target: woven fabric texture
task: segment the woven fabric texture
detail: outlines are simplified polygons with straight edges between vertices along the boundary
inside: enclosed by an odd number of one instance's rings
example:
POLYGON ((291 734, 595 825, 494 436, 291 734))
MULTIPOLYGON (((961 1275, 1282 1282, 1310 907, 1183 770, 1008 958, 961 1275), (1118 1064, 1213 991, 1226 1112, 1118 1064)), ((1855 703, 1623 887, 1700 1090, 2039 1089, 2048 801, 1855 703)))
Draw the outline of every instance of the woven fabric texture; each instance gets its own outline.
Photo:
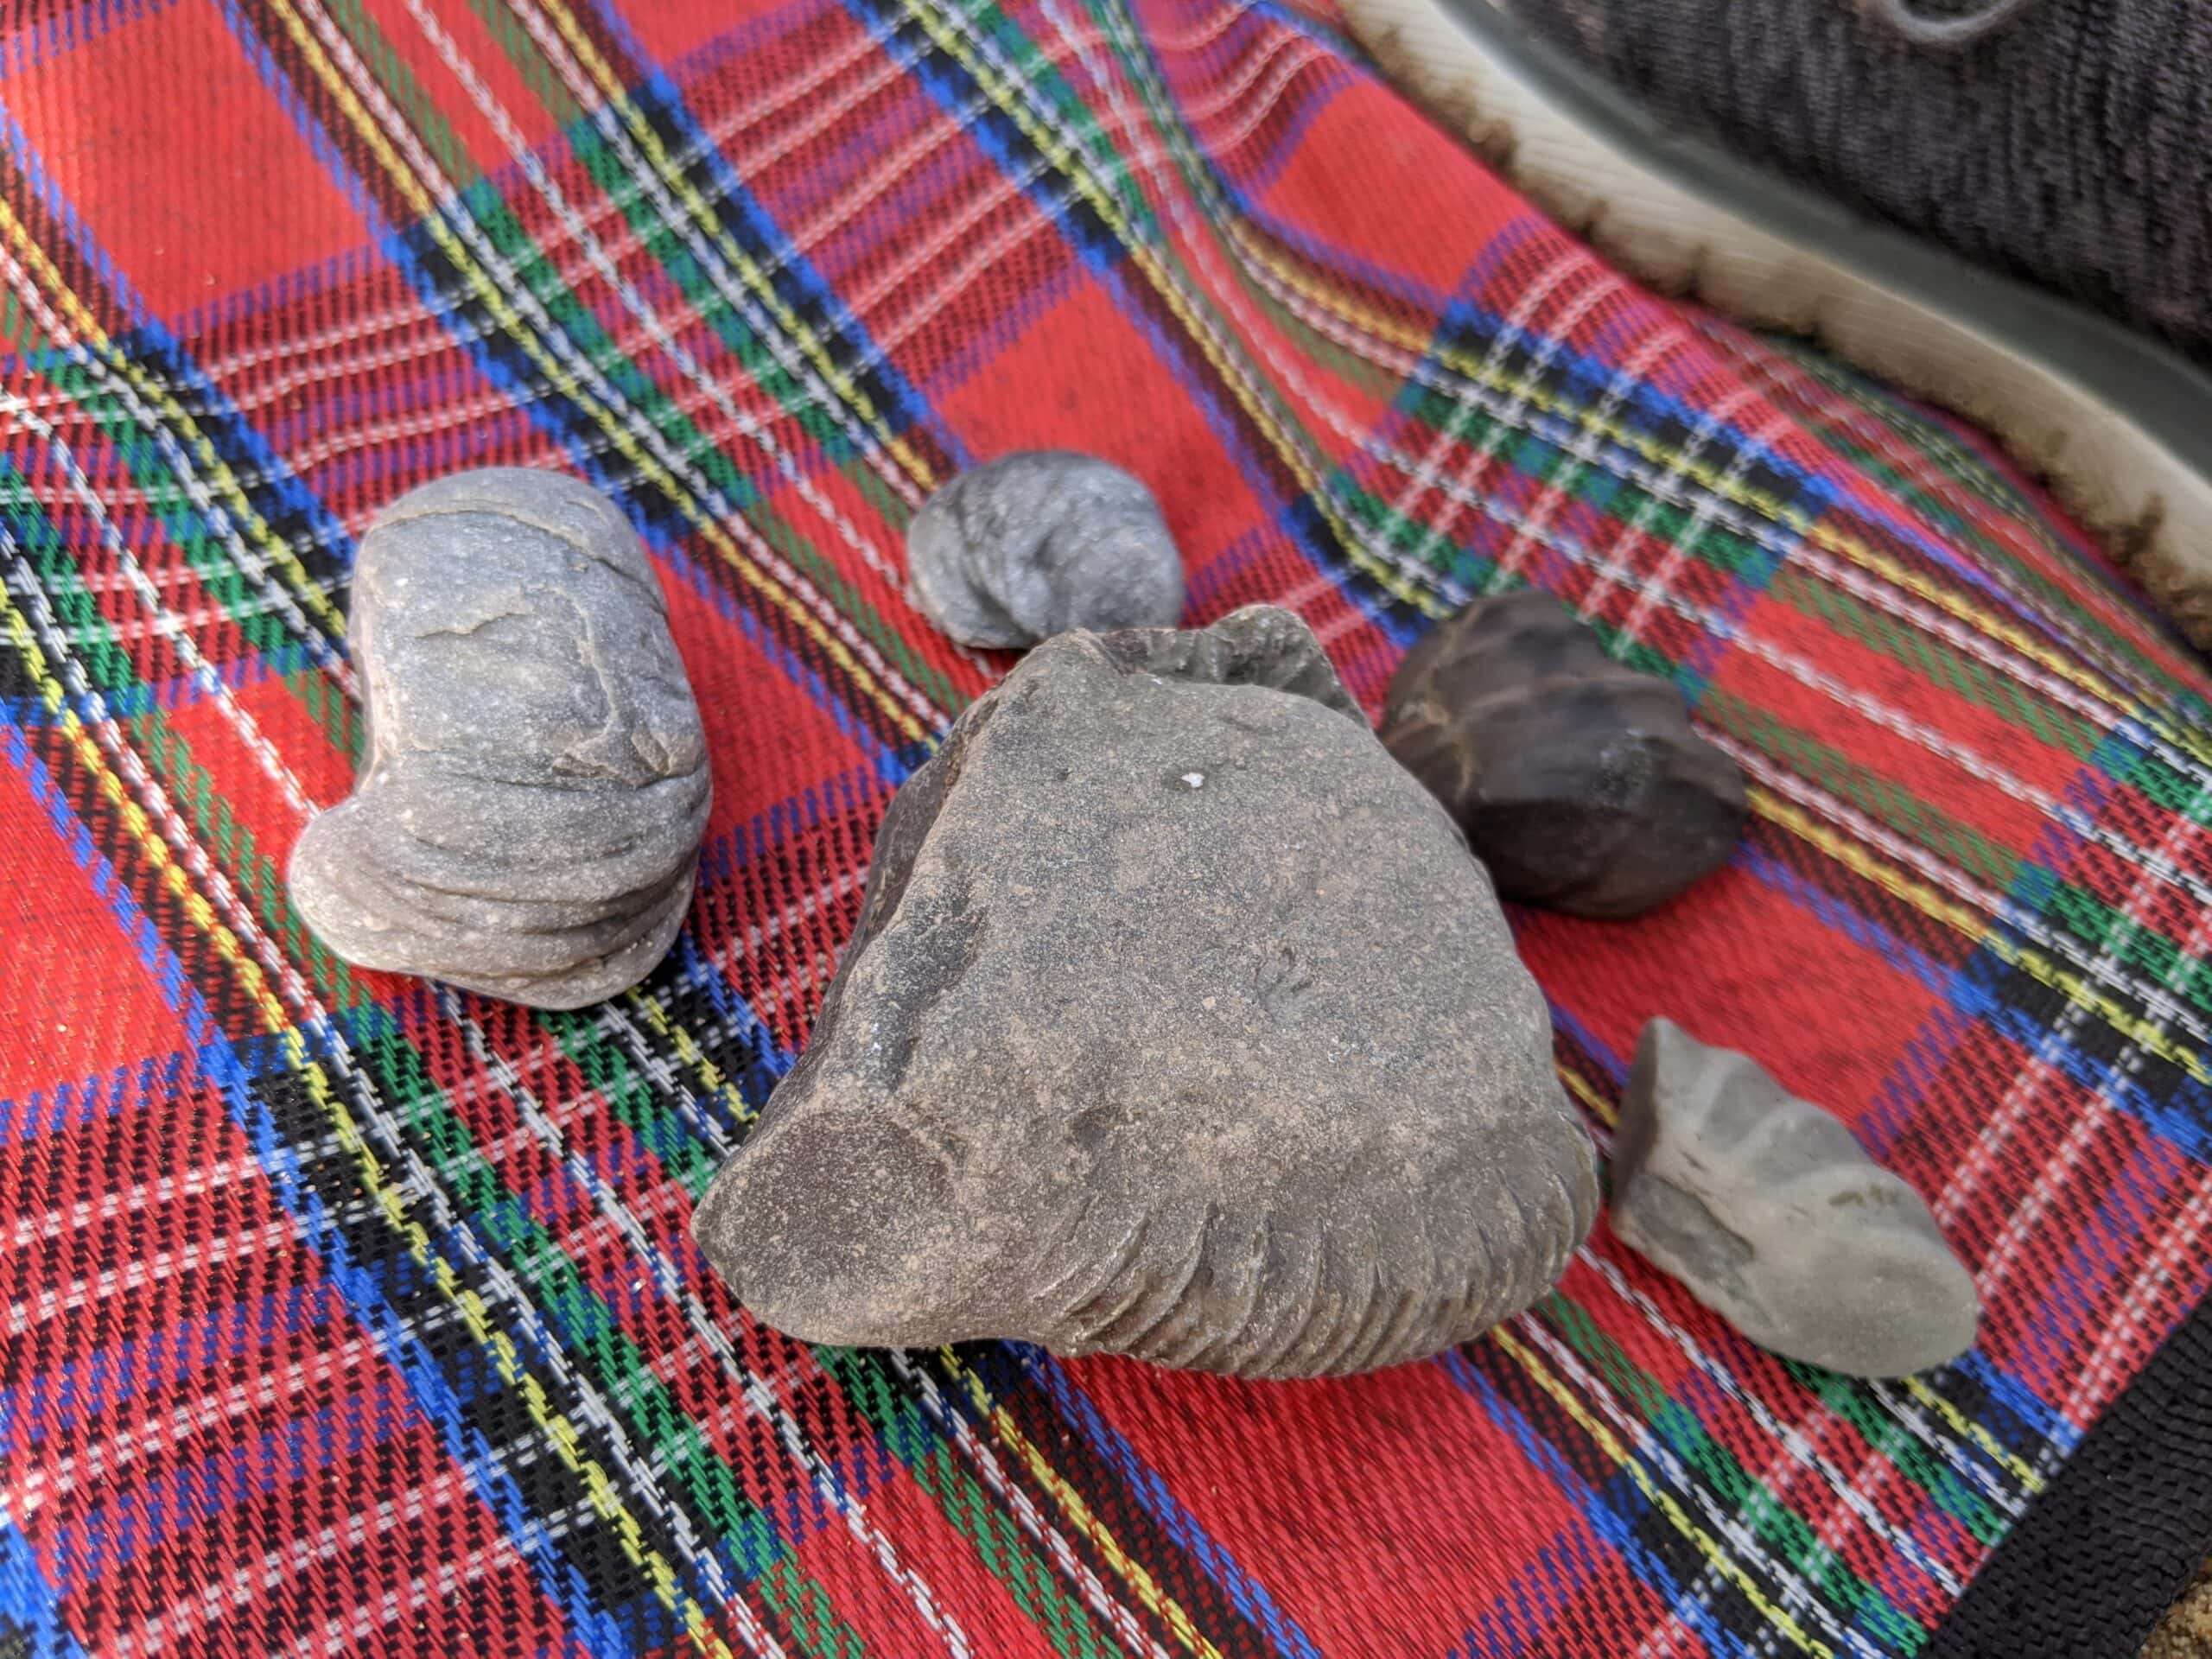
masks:
POLYGON ((0 46, 0 1651, 56 1656, 1135 1656, 1912 1655, 2212 1279, 2212 720, 2201 674, 2107 583, 2080 538, 1972 434, 1625 279, 1541 217, 1360 67, 1324 17, 1243 0, 109 0, 10 6, 0 46), (928 1354, 807 1349, 748 1321, 689 1242, 690 1210, 799 1047, 856 912, 875 823, 953 714, 1004 668, 949 645, 902 599, 902 528, 934 485, 1009 447, 1096 450, 1150 480, 1186 554, 1194 620, 1266 599, 1300 610, 1370 710, 1410 640, 1471 594, 1537 582, 1572 601, 1621 660, 1668 677, 1753 780, 1751 827, 1729 868, 1633 925, 1514 918, 1556 1017, 1560 1073, 1603 1141, 1641 1022, 1660 1013, 1754 1053, 1924 1192, 1980 1281, 1986 1325, 1961 1363, 1902 1383, 1853 1383, 1753 1351, 1599 1228, 1554 1296, 1466 1349, 1359 1380, 1259 1386, 989 1345, 928 1354), (281 875, 302 824, 347 791, 361 723, 342 622, 353 540, 378 505, 425 477, 482 462, 569 467, 616 495, 652 549, 709 730, 717 803, 689 927, 647 983, 599 1008, 550 1015, 345 967, 304 933, 281 875))

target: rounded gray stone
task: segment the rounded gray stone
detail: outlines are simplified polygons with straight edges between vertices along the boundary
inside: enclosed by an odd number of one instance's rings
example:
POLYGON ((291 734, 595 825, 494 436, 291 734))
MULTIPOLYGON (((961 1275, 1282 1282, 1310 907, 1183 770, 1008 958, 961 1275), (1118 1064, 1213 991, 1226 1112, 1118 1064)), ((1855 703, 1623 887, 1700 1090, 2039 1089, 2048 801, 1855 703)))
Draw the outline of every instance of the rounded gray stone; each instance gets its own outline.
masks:
POLYGON ((1700 1043, 1671 1021, 1656 1018, 1644 1027, 1612 1150, 1612 1230, 1760 1347, 1829 1370, 1864 1377, 1898 1377, 1955 1360, 1973 1344, 1979 1316, 1978 1290, 1919 1194, 1899 1176, 1872 1161, 1844 1123, 1818 1106, 1793 1096, 1746 1055, 1700 1043))
POLYGON ((704 739, 692 692, 667 626, 665 601, 645 549, 617 507, 589 486, 554 472, 492 467, 453 475, 412 490, 377 517, 360 543, 353 579, 348 645, 365 692, 365 757, 352 795, 308 823, 289 861, 289 890, 312 931, 353 965, 423 976, 537 1007, 573 1008, 633 985, 666 953, 687 909, 710 794, 704 739))
POLYGON ((1181 559, 1151 492, 1141 480, 1101 459, 1064 450, 1011 454, 957 475, 930 497, 908 526, 909 583, 917 607, 942 631, 969 646, 1017 649, 1067 630, 1173 626, 1179 617, 1185 593, 1181 559))
POLYGON ((1555 1078, 1547 1007, 1515 950, 1486 878, 1443 811, 1381 748, 1302 621, 1255 607, 1199 632, 1066 632, 1044 643, 961 717, 941 750, 898 794, 880 832, 864 909, 801 1061, 774 1091, 751 1138, 718 1176, 693 1223, 701 1247, 756 1317, 815 1342, 915 1347, 990 1337, 1255 1376, 1351 1372, 1435 1353, 1527 1306, 1554 1283, 1595 1214, 1593 1154, 1555 1078))

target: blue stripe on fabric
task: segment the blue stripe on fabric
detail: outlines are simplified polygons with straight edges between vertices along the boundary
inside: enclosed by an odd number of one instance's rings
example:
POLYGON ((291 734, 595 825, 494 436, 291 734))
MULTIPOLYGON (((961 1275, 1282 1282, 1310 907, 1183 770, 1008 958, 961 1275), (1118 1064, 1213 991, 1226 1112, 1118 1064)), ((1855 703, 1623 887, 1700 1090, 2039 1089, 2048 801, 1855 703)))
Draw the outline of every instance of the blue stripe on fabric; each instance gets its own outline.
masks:
POLYGON ((0 39, 0 79, 8 79, 57 60, 122 28, 175 8, 181 0, 78 0, 77 3, 62 5, 43 19, 18 24, 0 39))
MULTIPOLYGON (((1343 91, 1372 84, 1351 54, 1339 48, 1309 57, 1283 81, 1262 120, 1272 120, 1276 129, 1261 157, 1242 167, 1247 190, 1266 190, 1304 149, 1307 130, 1343 91), (1286 99, 1289 78, 1306 76, 1309 80, 1284 118, 1274 115, 1286 99)), ((1152 39, 1125 5, 1116 5, 1119 26, 1107 35, 1109 41, 1127 54, 1141 54, 1145 67, 1173 115, 1175 126, 1189 137, 1191 152, 1205 157, 1208 166, 1220 167, 1219 157, 1257 137, 1256 126, 1246 129, 1243 137, 1219 146, 1207 144, 1185 115, 1184 105, 1152 39)), ((1207 66, 1198 77, 1226 73, 1256 41, 1263 52, 1285 32, 1272 29, 1256 7, 1238 7, 1227 28, 1194 54, 1196 61, 1207 66)), ((1041 8, 1067 40, 1079 40, 1079 27, 1054 0, 1043 0, 1041 8)), ((1289 54, 1281 54, 1269 60, 1269 75, 1289 54)), ((1109 82, 1105 95, 1113 101, 1114 92, 1109 82)))
MULTIPOLYGON (((265 652, 256 647, 245 655, 210 665, 207 671, 164 677, 105 690, 99 695, 110 717, 125 721, 157 710, 174 713, 196 707, 218 695, 208 683, 209 674, 225 690, 234 692, 253 689, 266 683, 318 665, 315 654, 303 646, 286 645, 265 652)), ((62 718, 37 696, 0 697, 0 724, 27 729, 51 728, 62 725, 62 718)), ((88 720, 84 698, 65 692, 65 705, 81 720, 88 720)))
POLYGON ((1547 998, 1554 1025, 1567 1034, 1577 1046, 1599 1062, 1605 1070, 1607 1078, 1618 1087, 1624 1082, 1629 1069, 1610 1046, 1600 1039, 1567 1007, 1552 1002, 1547 998))
POLYGON ((0 1098, 0 1148, 25 1146, 48 1137, 71 1132, 96 1120, 114 1117, 178 1086, 188 1056, 180 1050, 168 1054, 126 1065, 86 1077, 54 1083, 13 1097, 0 1098))
MULTIPOLYGON (((1345 600, 1402 648, 1419 636, 1422 626, 1393 613, 1388 599, 1365 591, 1371 586, 1346 556, 1331 555, 1335 538, 1308 494, 1283 497, 1272 470, 1242 429, 1241 412, 1231 407, 1215 384, 1215 372, 1190 340, 1157 321, 1147 287, 1128 271, 1128 249, 1088 203, 1073 193, 1055 192, 1045 173, 1030 175, 1030 143, 960 63, 925 37, 919 42, 895 38, 902 15, 899 0, 843 0, 861 27, 889 35, 885 49, 957 121, 971 103, 982 102, 983 112, 964 129, 1008 179, 1015 182, 1110 293, 1118 312, 1166 364, 1255 495, 1315 571, 1326 574, 1345 600)), ((1059 131, 1059 114, 1030 106, 1035 123, 1059 131)), ((1027 84, 1010 69, 997 67, 1017 97, 1027 84)), ((1066 138, 1081 167, 1083 145, 1066 138)))
MULTIPOLYGON (((493 1463, 488 1445, 461 1417, 458 1402, 429 1350, 404 1329, 373 1274, 356 1265, 334 1220, 301 1176, 296 1154, 279 1138, 264 1109, 251 1096, 249 1076, 177 959, 103 855, 94 851, 88 865, 96 889, 106 897, 128 938, 158 962, 156 979, 173 990, 194 1044, 198 1071, 220 1088, 232 1116, 247 1135, 279 1201, 302 1228, 305 1242, 321 1256, 325 1274, 409 1386, 412 1398, 485 1503, 503 1524, 573 1630, 586 1632, 595 1659, 625 1659, 630 1650, 620 1630, 607 1624, 592 1603, 590 1592, 532 1518, 518 1487, 493 1463)), ((48 810, 82 830, 34 755, 11 754, 33 779, 33 792, 48 810)))
POLYGON ((242 1301, 176 1315, 169 1323, 138 1337, 75 1351, 61 1363, 0 1391, 0 1440, 21 1449, 78 1432, 100 1415, 143 1396, 177 1386, 198 1372, 217 1368, 273 1338, 325 1328, 323 1319, 336 1299, 318 1297, 304 1284, 296 1284, 242 1301))
POLYGON ((1871 953, 1920 982, 1927 989, 1948 1000, 1959 971, 1934 959, 1841 898, 1748 842, 1738 843, 1726 867, 1745 872, 1785 897, 1855 946, 1871 953))
POLYGON ((1744 1644, 1721 1626, 1704 1603, 1688 1595, 1688 1590, 1637 1536, 1637 1523, 1654 1511, 1626 1471, 1619 1471, 1600 1487, 1592 1487, 1459 1349, 1451 1349, 1432 1361, 1456 1387, 1477 1401, 1492 1424, 1505 1432, 1522 1452, 1573 1505, 1580 1518, 1633 1568, 1643 1581, 1718 1655, 1745 1653, 1744 1644))
MULTIPOLYGON (((429 232, 421 222, 403 229, 391 225, 346 160, 230 0, 219 0, 232 32, 291 119, 368 221, 375 240, 482 376, 558 443, 568 459, 590 481, 616 499, 649 544, 664 554, 674 545, 671 525, 658 522, 642 491, 618 489, 615 470, 601 454, 601 427, 569 397, 547 395, 533 380, 519 375, 485 331, 461 327, 458 302, 448 296, 429 266, 429 232)), ((548 326, 582 355, 597 362, 618 394, 632 398, 656 395, 652 381, 619 350, 588 308, 579 306, 573 334, 556 322, 548 326)), ((442 215, 448 222, 503 202, 495 182, 481 178, 467 188, 442 215)), ((734 486, 742 499, 733 501, 709 479, 707 506, 724 516, 735 516, 760 499, 751 480, 741 477, 734 486)), ((818 704, 843 727, 856 718, 817 677, 803 683, 818 704)), ((627 418, 621 410, 609 410, 609 418, 620 423, 627 418)), ((209 385, 205 394, 214 403, 220 396, 209 385)), ((270 455, 270 471, 281 470, 270 455)), ((298 487, 287 471, 284 481, 298 487)))
POLYGON ((217 1029, 198 1001, 182 966, 95 844, 87 827, 79 819, 43 761, 30 751, 19 731, 0 727, 0 746, 23 778, 29 792, 86 877, 93 893, 103 900, 167 1005, 186 1019, 181 1034, 188 1050, 196 1051, 217 1029))
POLYGON ((9 1649, 12 1659, 86 1659, 86 1656, 63 1618, 56 1593, 45 1577, 29 1542, 3 1510, 0 1511, 0 1618, 15 1627, 0 1634, 22 1644, 9 1649))
POLYGON ((1543 1653, 1560 1612, 1569 1604, 1577 1587, 1592 1575, 1590 1560, 1569 1561, 1558 1544, 1548 1542, 1535 1551, 1527 1566, 1516 1573, 1492 1600, 1489 1610, 1471 1626, 1447 1659, 1527 1659, 1527 1656, 1543 1653))
POLYGON ((772 632, 726 585, 713 580, 703 561, 683 543, 664 537, 652 537, 664 569, 721 619, 733 626, 792 683, 799 688, 870 763, 878 768, 895 747, 872 732, 866 722, 833 690, 825 676, 772 632))
MULTIPOLYGON (((593 1589, 565 1558, 511 1477, 499 1465, 488 1440, 464 1415, 465 1403, 426 1343, 410 1330, 387 1296, 382 1270, 358 1262, 336 1220, 303 1174, 297 1152, 282 1136, 251 1088, 257 1075, 283 1075, 287 1070, 273 1040, 245 1044, 211 1043, 201 1051, 201 1071, 221 1090, 233 1119, 250 1140, 277 1197, 361 1324, 375 1337, 385 1358, 406 1382, 410 1396, 493 1515, 497 1518, 578 1642, 598 1659, 628 1659, 632 1635, 597 1604, 593 1589)), ((328 1058, 328 1041, 315 1033, 301 1033, 318 1063, 328 1058)))
MULTIPOLYGON (((868 372, 891 402, 885 423, 894 434, 925 429, 964 467, 969 460, 963 446, 800 249, 777 225, 690 110, 680 90, 666 74, 656 69, 628 95, 645 116, 681 134, 681 146, 713 181, 705 194, 720 224, 748 254, 773 270, 771 289, 804 316, 810 307, 829 322, 830 340, 848 342, 852 353, 836 366, 868 372)), ((770 327, 770 319, 753 315, 752 333, 738 327, 738 319, 727 305, 699 308, 717 332, 733 348, 749 344, 770 327)), ((849 459, 858 449, 841 433, 823 445, 834 460, 849 459)), ((753 314, 760 302, 748 295, 744 311, 753 314)), ((689 250, 671 266, 690 261, 689 250)))
POLYGON ((1042 1387, 1061 1419, 1075 1428, 1098 1458, 1110 1467, 1166 1534, 1198 1563, 1238 1610, 1267 1634, 1276 1652, 1294 1659, 1320 1659, 1315 1643, 1175 1497, 1166 1481, 1102 1415, 1058 1358, 1039 1349, 1007 1343, 1003 1348, 1022 1370, 1042 1387))

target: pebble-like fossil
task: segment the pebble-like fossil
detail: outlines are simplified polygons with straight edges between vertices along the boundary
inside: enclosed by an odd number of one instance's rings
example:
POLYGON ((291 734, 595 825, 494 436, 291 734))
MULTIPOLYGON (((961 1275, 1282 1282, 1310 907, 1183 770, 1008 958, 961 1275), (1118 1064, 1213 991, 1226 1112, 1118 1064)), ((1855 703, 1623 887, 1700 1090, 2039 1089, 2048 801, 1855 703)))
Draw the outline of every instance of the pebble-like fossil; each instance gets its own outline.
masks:
POLYGON ((1382 750, 1299 618, 1256 607, 1198 632, 1066 632, 1042 645, 961 717, 941 751, 899 791, 881 828, 864 911, 804 1055, 707 1196, 694 1223, 702 1247, 755 1316, 807 1340, 906 1347, 993 1336, 1255 1376, 1356 1371, 1433 1353, 1525 1306, 1554 1283, 1591 1224, 1597 1201, 1592 1150, 1554 1077, 1546 1006, 1517 957, 1486 878, 1437 804, 1382 750))
POLYGON ((1612 1154, 1612 1230, 1764 1348, 1836 1371, 1869 1377, 1897 1377, 1955 1359, 1972 1344, 1980 1313, 1975 1282, 1951 1249, 1923 1199, 1906 1181, 1873 1161, 1841 1121, 1789 1093, 1745 1054, 1703 1044, 1663 1018, 1647 1024, 1621 1110, 1612 1154))
POLYGON ((688 906, 710 793, 704 739, 690 683, 669 631, 664 597, 642 544, 616 506, 586 484, 552 472, 498 468, 463 473, 416 488, 384 511, 361 541, 353 575, 348 640, 365 695, 366 749, 353 794, 309 823, 291 856, 289 889, 312 931, 342 958, 360 966, 425 976, 537 1007, 572 1008, 635 984, 667 951, 688 906))
POLYGON ((1180 556, 1151 491, 1139 480, 1102 459, 1067 451, 1027 451, 1007 455, 960 474, 926 500, 908 528, 909 585, 917 606, 940 630, 965 644, 981 647, 1024 647, 1063 631, 1173 626, 1185 600, 1180 556))
POLYGON ((1534 589, 1480 600, 1431 630, 1405 658, 1391 684, 1381 729, 1383 742, 1454 814, 1504 897, 1583 916, 1627 917, 1665 901, 1726 861, 1738 839, 1745 811, 1745 780, 1734 761, 1691 729, 1681 694, 1669 683, 1606 658, 1595 635, 1556 601, 1534 589))

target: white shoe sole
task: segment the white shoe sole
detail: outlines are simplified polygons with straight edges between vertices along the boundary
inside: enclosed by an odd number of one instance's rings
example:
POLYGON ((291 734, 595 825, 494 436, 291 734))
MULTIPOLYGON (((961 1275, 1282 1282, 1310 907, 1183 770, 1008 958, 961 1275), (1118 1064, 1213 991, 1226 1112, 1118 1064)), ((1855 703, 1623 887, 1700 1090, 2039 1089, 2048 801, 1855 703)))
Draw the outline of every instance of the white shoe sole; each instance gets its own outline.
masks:
POLYGON ((2199 646, 2212 646, 2212 378, 2151 340, 2049 295, 1991 274, 1662 129, 1484 0, 1342 0, 1354 33, 1397 83, 1468 137, 1540 205, 1638 276, 1757 325, 1808 334, 1859 366, 1969 416, 1998 435, 2141 581, 2154 600, 2199 646))

